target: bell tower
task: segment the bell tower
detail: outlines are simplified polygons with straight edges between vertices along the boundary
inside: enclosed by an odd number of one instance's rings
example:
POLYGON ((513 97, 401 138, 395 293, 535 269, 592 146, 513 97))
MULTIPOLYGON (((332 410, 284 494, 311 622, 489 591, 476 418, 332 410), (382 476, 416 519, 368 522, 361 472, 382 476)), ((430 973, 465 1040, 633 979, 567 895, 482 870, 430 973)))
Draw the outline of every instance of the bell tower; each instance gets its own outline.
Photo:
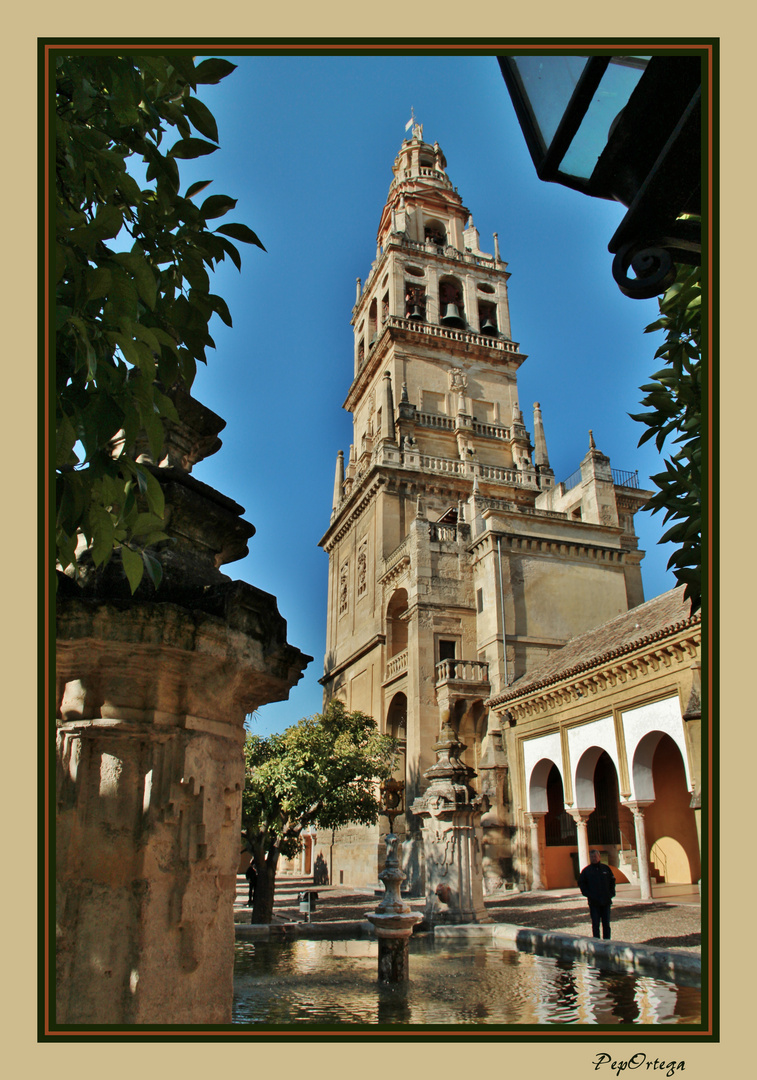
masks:
MULTIPOLYGON (((376 258, 364 283, 358 278, 353 312, 354 371, 344 406, 353 416, 353 440, 346 458, 338 451, 330 525, 320 543, 329 556, 327 647, 323 678, 324 694, 371 715, 404 746, 397 778, 405 781, 405 807, 423 792, 441 725, 448 722, 465 747, 464 762, 479 774, 473 783, 497 792, 489 822, 502 824, 507 796, 500 736, 487 734, 487 701, 555 647, 643 600, 633 514, 650 494, 615 482, 608 458, 592 447, 569 485, 555 483, 540 405, 534 404, 533 445, 519 404, 517 374, 526 357, 512 339, 507 285, 509 274, 494 233, 492 253, 483 252, 473 218, 447 174, 447 161, 438 143, 426 143, 416 122, 393 163, 393 176, 378 227, 376 258)), ((339 831, 332 852, 333 883, 374 883, 381 850, 377 828, 339 831)), ((411 888, 424 888, 420 823, 409 810, 394 822, 403 840, 403 865, 411 888)), ((490 844, 491 881, 505 877, 507 856, 490 844)))

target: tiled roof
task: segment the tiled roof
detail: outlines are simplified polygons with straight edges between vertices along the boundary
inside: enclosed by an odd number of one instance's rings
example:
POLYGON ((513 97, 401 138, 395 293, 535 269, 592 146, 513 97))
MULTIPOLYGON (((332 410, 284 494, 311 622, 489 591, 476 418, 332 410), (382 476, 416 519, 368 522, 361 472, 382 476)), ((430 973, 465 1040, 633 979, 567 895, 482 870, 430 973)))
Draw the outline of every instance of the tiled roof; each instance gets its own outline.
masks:
POLYGON ((690 616, 690 602, 683 599, 684 587, 681 586, 642 604, 589 631, 570 640, 565 646, 551 653, 540 665, 518 679, 506 690, 490 699, 489 704, 494 705, 523 696, 544 685, 605 662, 616 656, 627 653, 702 620, 700 613, 690 616))

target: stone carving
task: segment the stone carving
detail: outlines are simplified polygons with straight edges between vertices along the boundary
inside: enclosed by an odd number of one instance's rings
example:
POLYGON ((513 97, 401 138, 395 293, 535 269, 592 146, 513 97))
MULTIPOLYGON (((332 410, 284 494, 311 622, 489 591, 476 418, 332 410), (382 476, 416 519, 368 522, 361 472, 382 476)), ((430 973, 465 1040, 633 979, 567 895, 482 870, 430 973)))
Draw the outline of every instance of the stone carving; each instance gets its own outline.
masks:
POLYGON ((466 393, 468 382, 466 373, 462 369, 456 368, 452 368, 449 372, 449 381, 451 390, 460 393, 466 393))
POLYGON ((363 542, 358 553, 357 565, 358 587, 357 589, 358 597, 362 596, 367 590, 367 542, 363 542))
POLYGON ((348 605, 348 574, 349 564, 346 560, 342 565, 340 572, 339 595, 339 615, 343 614, 347 611, 348 605))

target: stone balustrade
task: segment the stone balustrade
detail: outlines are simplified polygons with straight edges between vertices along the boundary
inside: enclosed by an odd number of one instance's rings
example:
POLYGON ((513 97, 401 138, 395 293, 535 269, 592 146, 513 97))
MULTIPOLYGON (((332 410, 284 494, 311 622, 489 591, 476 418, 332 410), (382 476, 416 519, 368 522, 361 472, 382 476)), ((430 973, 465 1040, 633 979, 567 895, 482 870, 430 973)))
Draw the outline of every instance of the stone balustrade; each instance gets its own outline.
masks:
POLYGON ((514 342, 503 339, 490 337, 470 331, 453 329, 439 325, 392 315, 387 318, 385 325, 433 338, 447 340, 465 344, 480 345, 484 342, 487 347, 498 351, 520 356, 518 345, 514 342))
POLYGON ((386 672, 386 678, 391 679, 407 670, 408 664, 408 650, 406 649, 390 658, 387 663, 386 672))
POLYGON ((489 683, 489 664, 485 661, 480 661, 457 659, 447 659, 439 661, 436 665, 436 686, 446 682, 489 683))

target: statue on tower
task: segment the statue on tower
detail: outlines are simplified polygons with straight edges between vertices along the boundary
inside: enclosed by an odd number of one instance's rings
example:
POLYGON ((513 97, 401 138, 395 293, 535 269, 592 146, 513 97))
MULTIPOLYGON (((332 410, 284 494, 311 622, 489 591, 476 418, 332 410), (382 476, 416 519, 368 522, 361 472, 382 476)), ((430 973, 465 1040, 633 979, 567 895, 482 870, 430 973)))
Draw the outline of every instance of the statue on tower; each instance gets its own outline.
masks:
POLYGON ((423 126, 417 123, 414 114, 414 109, 411 105, 411 118, 404 127, 406 131, 412 127, 412 137, 422 141, 423 133, 423 126))

